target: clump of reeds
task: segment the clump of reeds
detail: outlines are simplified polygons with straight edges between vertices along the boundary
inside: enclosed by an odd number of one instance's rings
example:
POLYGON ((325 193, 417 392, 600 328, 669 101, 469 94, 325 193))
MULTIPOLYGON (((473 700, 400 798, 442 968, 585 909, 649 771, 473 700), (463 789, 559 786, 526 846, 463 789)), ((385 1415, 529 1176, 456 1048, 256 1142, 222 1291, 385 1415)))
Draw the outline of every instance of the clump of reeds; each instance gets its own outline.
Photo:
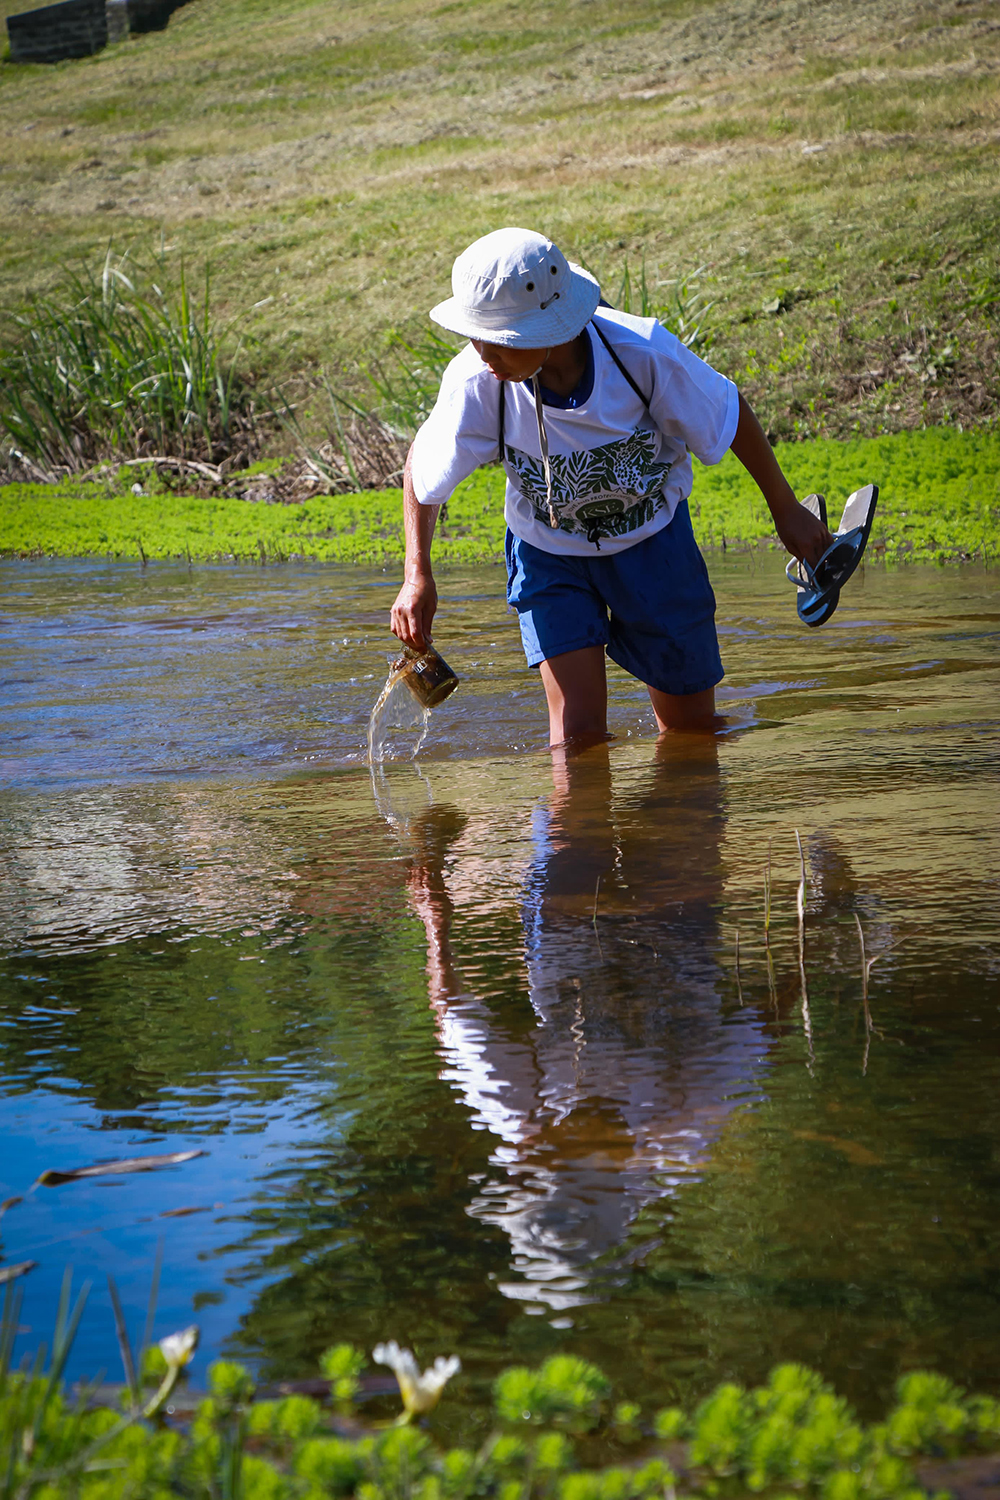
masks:
POLYGON ((332 493, 401 487, 410 435, 394 429, 377 412, 365 410, 333 388, 326 371, 321 370, 318 383, 329 401, 328 435, 315 439, 300 420, 295 406, 280 392, 274 414, 291 433, 300 451, 305 468, 320 488, 332 493))
POLYGON ((372 406, 391 429, 411 434, 420 426, 433 407, 444 370, 466 342, 462 339, 428 329, 417 337, 409 339, 398 337, 391 341, 387 356, 366 366, 364 376, 371 393, 372 406))
POLYGON ((101 264, 65 270, 53 290, 36 296, 7 319, 0 350, 0 425, 9 466, 33 476, 80 472, 101 461, 160 457, 217 463, 228 458, 238 467, 258 454, 259 445, 251 384, 239 371, 240 341, 232 325, 220 321, 212 311, 209 270, 195 294, 182 264, 175 274, 162 256, 147 268, 109 250, 101 264))
POLYGON ((684 344, 697 352, 706 350, 712 342, 711 332, 706 326, 708 315, 715 304, 707 299, 698 281, 706 268, 701 266, 683 276, 667 279, 651 280, 644 260, 638 272, 634 273, 626 259, 619 274, 616 288, 608 278, 596 277, 602 284, 605 299, 617 310, 645 318, 655 318, 684 344))

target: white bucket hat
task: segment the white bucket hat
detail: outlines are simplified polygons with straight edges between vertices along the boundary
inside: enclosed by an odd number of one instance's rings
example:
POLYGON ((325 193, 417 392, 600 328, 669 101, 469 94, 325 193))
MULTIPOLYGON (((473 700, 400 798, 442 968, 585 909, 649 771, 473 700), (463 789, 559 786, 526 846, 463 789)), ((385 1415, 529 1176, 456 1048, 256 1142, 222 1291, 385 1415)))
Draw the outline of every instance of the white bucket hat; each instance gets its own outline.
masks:
POLYGON ((442 327, 466 337, 508 347, 549 348, 568 342, 581 333, 598 306, 601 291, 596 280, 580 267, 570 263, 548 238, 535 232, 517 228, 503 228, 474 241, 455 261, 452 273, 453 296, 432 309, 429 316, 442 327))

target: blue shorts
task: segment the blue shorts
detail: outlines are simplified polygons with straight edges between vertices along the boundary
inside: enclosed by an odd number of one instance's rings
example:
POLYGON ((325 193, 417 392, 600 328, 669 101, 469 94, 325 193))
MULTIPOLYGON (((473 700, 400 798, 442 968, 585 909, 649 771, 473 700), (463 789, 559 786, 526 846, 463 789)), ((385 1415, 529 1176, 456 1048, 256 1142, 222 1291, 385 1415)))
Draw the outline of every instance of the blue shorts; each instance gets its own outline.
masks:
POLYGON ((610 658, 645 684, 671 695, 693 694, 715 686, 724 677, 715 626, 715 600, 704 561, 694 539, 687 502, 681 502, 667 527, 631 547, 608 556, 570 556, 548 553, 506 532, 507 601, 518 612, 523 644, 529 667, 564 653, 595 645, 605 647, 610 658))

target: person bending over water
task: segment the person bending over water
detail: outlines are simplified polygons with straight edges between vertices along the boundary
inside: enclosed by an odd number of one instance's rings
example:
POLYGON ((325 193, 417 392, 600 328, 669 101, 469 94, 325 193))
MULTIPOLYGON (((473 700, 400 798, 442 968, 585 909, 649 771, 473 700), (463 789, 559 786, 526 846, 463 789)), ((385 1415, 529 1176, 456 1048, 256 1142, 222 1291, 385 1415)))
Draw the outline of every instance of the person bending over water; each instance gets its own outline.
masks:
POLYGON ((800 560, 816 563, 833 539, 824 524, 797 501, 752 410, 733 384, 689 350, 656 320, 628 315, 601 304, 599 285, 539 233, 507 227, 477 240, 454 262, 453 296, 430 311, 436 323, 471 340, 446 369, 434 409, 413 440, 404 471, 405 574, 391 613, 391 629, 407 646, 425 650, 438 604, 430 548, 438 511, 458 484, 479 466, 499 459, 506 472, 507 601, 517 610, 528 665, 539 668, 547 696, 551 743, 607 734, 605 653, 647 686, 659 730, 715 728, 715 687, 724 676, 715 629, 715 600, 688 515, 693 453, 705 464, 716 464, 730 447, 760 487, 783 545, 800 560))

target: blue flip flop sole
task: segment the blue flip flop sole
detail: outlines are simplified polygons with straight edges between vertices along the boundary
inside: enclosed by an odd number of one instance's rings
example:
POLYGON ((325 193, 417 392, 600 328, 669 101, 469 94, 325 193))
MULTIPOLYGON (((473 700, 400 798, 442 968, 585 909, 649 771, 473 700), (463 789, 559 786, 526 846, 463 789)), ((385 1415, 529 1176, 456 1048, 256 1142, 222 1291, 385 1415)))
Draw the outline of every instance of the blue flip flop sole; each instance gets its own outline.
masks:
MULTIPOLYGON (((798 588, 797 610, 800 618, 808 626, 814 627, 823 624, 831 617, 839 602, 841 589, 860 564, 869 538, 879 493, 877 485, 867 485, 852 494, 846 503, 840 525, 832 543, 813 568, 806 563, 792 561, 785 572, 798 588)), ((808 507, 823 520, 825 507, 820 497, 811 497, 809 501, 818 501, 822 510, 812 503, 808 507)))

